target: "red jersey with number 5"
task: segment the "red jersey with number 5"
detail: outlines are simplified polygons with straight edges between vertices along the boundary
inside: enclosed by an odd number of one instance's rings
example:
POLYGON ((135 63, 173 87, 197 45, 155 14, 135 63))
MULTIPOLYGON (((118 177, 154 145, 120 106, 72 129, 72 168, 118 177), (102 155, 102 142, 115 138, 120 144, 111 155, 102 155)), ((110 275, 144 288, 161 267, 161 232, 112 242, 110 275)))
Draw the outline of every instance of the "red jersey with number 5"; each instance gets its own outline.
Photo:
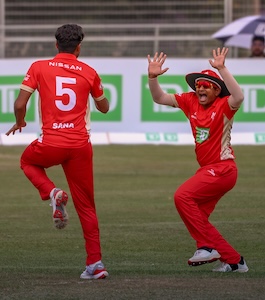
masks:
POLYGON ((100 78, 95 70, 86 64, 78 60, 75 55, 66 53, 59 53, 53 59, 47 60, 40 60, 33 63, 29 69, 22 83, 21 88, 32 93, 37 89, 39 93, 39 113, 42 130, 42 134, 39 141, 47 145, 66 148, 76 148, 81 147, 88 143, 90 127, 90 116, 89 93, 93 97, 95 101, 100 101, 105 97, 103 91, 100 78))
POLYGON ((210 106, 206 108, 199 103, 197 95, 193 92, 185 93, 180 95, 176 94, 175 95, 179 108, 183 111, 189 120, 195 142, 195 150, 198 163, 202 166, 230 159, 235 159, 233 150, 230 143, 231 139, 231 132, 234 116, 237 110, 233 110, 229 105, 228 100, 229 96, 221 98, 217 98, 210 106))

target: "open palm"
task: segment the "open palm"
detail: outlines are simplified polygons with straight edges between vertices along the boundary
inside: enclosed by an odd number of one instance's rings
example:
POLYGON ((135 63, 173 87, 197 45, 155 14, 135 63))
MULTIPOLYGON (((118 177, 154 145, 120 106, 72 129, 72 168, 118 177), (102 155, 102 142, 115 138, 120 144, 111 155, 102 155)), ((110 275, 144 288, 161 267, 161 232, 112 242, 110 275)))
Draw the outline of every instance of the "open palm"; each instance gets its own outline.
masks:
POLYGON ((224 68, 225 60, 226 56, 228 52, 228 48, 225 48, 225 47, 221 49, 219 48, 213 50, 213 59, 209 60, 209 62, 213 68, 220 69, 224 68))
POLYGON ((148 69, 148 74, 149 78, 154 78, 165 73, 169 68, 162 69, 163 64, 165 61, 167 56, 162 51, 158 57, 158 53, 156 52, 152 61, 150 55, 148 55, 148 64, 149 62, 148 69))

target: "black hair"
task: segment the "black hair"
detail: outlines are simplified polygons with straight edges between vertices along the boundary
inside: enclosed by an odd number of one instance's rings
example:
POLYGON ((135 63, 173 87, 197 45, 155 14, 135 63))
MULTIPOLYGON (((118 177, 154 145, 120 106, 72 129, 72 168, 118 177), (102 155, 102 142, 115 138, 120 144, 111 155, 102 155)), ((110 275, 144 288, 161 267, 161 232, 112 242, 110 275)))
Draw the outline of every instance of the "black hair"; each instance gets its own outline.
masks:
POLYGON ((65 24, 57 29, 55 35, 56 41, 57 39, 58 48, 59 52, 73 53, 77 46, 78 45, 80 44, 84 37, 84 33, 82 27, 78 25, 74 24, 65 24))
POLYGON ((260 42, 265 43, 265 41, 264 36, 253 36, 252 40, 252 44, 254 41, 262 41, 260 42))

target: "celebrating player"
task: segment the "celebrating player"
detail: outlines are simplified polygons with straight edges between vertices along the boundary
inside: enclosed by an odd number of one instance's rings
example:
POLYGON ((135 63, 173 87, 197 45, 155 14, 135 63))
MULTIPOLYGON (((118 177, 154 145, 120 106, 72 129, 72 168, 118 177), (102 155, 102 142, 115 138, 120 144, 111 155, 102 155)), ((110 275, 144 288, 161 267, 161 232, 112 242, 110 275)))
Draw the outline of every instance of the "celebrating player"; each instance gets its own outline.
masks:
POLYGON ((109 275, 101 261, 101 250, 99 234, 99 229, 94 200, 92 157, 92 148, 90 140, 90 128, 89 93, 93 98, 97 109, 103 113, 107 113, 109 109, 109 103, 104 94, 100 78, 94 69, 77 59, 80 53, 82 41, 84 37, 83 29, 75 24, 67 24, 58 28, 55 34, 57 47, 59 53, 52 59, 36 61, 30 67, 22 83, 20 91, 14 105, 16 123, 6 134, 8 135, 17 131, 21 132, 26 125, 25 119, 27 103, 32 93, 37 89, 39 93, 39 108, 42 131, 41 136, 27 147, 21 157, 21 167, 27 177, 38 190, 42 200, 51 200, 51 205, 53 209, 53 220, 56 228, 61 229, 68 224, 68 215, 66 211, 66 206, 68 199, 67 193, 59 188, 47 177, 45 169, 57 165, 62 165, 70 190, 74 205, 82 226, 87 254, 85 271, 81 275, 81 279, 100 279, 109 275))
POLYGON ((196 173, 176 190, 174 197, 176 209, 197 245, 197 249, 192 257, 187 261, 190 266, 197 266, 219 260, 221 261, 220 266, 212 270, 219 272, 247 272, 248 268, 244 259, 224 238, 209 221, 209 217, 221 197, 235 186, 237 178, 237 168, 234 153, 230 143, 230 137, 234 115, 238 110, 244 98, 240 87, 225 65, 225 59, 228 52, 227 48, 213 50, 213 59, 209 60, 210 65, 217 70, 221 76, 211 70, 204 70, 198 73, 191 73, 186 75, 186 80, 188 84, 194 91, 181 94, 168 94, 163 91, 158 83, 157 76, 164 74, 169 68, 162 68, 167 56, 163 53, 156 53, 152 60, 148 54, 149 68, 148 66, 149 86, 154 102, 164 105, 180 108, 189 120, 195 142, 195 149, 197 160, 200 166, 196 173))

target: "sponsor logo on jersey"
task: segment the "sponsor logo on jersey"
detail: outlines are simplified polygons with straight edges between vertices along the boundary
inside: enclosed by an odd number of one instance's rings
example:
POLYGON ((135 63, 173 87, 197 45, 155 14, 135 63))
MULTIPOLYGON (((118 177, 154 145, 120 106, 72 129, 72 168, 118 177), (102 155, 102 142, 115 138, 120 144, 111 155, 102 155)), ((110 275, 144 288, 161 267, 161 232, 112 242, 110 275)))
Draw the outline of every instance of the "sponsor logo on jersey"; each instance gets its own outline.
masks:
POLYGON ((206 171, 209 172, 212 176, 216 176, 215 171, 214 169, 210 169, 206 171))
POLYGON ((56 67, 60 67, 72 70, 75 70, 82 71, 82 67, 80 66, 73 65, 73 64, 71 65, 59 62, 54 62, 50 61, 49 64, 49 66, 56 67))
POLYGON ((73 123, 53 123, 53 124, 52 128, 55 129, 66 129, 64 128, 68 129, 73 128, 75 127, 73 123))
POLYGON ((30 75, 28 74, 26 74, 25 78, 24 76, 24 81, 28 81, 30 79, 30 75))
POLYGON ((196 119, 197 119, 197 112, 193 112, 195 113, 191 115, 191 118, 196 119))
POLYGON ((202 128, 196 127, 196 142, 198 143, 202 143, 209 138, 209 130, 211 129, 207 128, 202 128))

